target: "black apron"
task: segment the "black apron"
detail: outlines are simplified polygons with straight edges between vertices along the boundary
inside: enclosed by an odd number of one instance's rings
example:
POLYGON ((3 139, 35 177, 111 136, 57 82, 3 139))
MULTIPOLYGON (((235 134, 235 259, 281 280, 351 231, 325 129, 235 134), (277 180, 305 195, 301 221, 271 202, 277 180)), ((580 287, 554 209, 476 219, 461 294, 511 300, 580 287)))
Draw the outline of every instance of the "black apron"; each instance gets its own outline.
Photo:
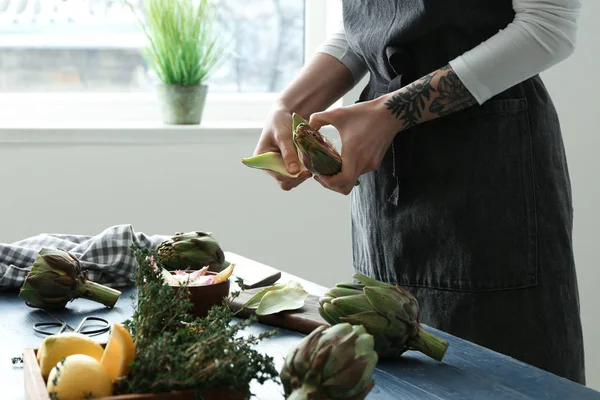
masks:
MULTIPOLYGON (((583 344, 577 284, 572 246, 572 205, 570 181, 559 121, 553 104, 540 77, 535 76, 474 107, 424 123, 397 135, 379 169, 361 176, 361 184, 351 193, 352 239, 354 265, 356 271, 386 282, 398 283, 412 291, 420 301, 424 323, 580 383, 585 384, 583 344)), ((343 0, 344 23, 349 45, 368 65, 372 78, 358 101, 369 100, 398 89, 446 64, 506 27, 515 18, 511 0, 343 0)))

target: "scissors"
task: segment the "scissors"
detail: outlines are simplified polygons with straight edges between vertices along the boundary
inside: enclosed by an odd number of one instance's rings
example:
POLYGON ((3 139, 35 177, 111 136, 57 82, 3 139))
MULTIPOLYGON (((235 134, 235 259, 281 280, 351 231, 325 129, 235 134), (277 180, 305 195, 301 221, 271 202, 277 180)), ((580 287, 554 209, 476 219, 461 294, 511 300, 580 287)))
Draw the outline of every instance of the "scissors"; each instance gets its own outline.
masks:
MULTIPOLYGON (((91 336, 101 334, 110 331, 110 325, 109 321, 103 318, 91 316, 88 316, 83 319, 78 326, 74 331, 75 333, 79 333, 91 336), (83 331, 84 326, 87 321, 96 321, 104 323, 102 327, 89 330, 83 331)), ((33 327, 34 331, 40 334, 45 335, 51 335, 63 333, 67 327, 67 322, 40 322, 34 324, 33 327), (58 332, 51 332, 41 329, 45 327, 58 327, 60 328, 58 332)))

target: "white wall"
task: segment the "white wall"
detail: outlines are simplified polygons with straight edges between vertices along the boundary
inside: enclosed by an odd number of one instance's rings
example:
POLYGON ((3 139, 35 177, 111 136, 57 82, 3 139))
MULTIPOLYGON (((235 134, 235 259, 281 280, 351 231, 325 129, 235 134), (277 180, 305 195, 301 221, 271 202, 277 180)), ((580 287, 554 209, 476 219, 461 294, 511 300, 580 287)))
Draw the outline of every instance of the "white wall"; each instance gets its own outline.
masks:
MULTIPOLYGON (((0 194, 0 242, 10 242, 43 232, 94 234, 113 224, 131 223, 138 232, 166 234, 197 229, 212 231, 226 249, 328 286, 351 275, 350 223, 348 217, 348 203, 345 197, 324 190, 315 182, 311 181, 290 192, 283 192, 261 172, 244 167, 239 160, 252 154, 257 137, 250 136, 236 140, 207 140, 206 144, 184 145, 28 145, 0 144, 0 179, 2 190, 0 194)), ((600 14, 600 1, 585 0, 577 50, 571 58, 543 75, 552 93, 562 121, 572 176, 576 216, 574 236, 586 343, 588 385, 600 390, 600 325, 596 311, 600 296, 596 286, 600 279, 597 263, 596 227, 600 226, 600 187, 599 183, 600 159, 597 154, 600 143, 597 131, 600 124, 597 96, 600 86, 599 27, 594 17, 600 14)))
POLYGON ((3 189, 0 199, 0 241, 8 242, 43 232, 66 232, 93 235, 114 224, 130 223, 139 232, 169 234, 179 231, 198 230, 211 231, 226 249, 326 285, 333 285, 342 275, 351 273, 351 263, 347 198, 324 190, 314 181, 306 182, 302 187, 290 192, 283 192, 261 171, 248 168, 241 164, 241 158, 252 155, 258 137, 252 136, 237 141, 188 145, 42 145, 0 145, 0 179, 3 189))

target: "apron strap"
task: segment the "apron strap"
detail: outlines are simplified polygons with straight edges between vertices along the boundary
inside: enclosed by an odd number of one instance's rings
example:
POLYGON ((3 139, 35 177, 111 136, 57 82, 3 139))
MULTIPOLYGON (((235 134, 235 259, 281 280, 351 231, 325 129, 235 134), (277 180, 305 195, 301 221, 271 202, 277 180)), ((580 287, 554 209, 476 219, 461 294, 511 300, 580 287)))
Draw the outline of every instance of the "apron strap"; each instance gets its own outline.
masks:
MULTIPOLYGON (((417 79, 413 62, 408 54, 403 49, 396 47, 387 47, 386 54, 393 78, 387 85, 386 92, 389 93, 396 91, 417 79)), ((397 206, 399 198, 400 186, 400 177, 408 175, 411 154, 410 149, 410 138, 408 132, 405 132, 400 139, 396 135, 391 143, 392 151, 392 175, 395 179, 396 183, 395 187, 388 199, 391 204, 397 206), (400 172, 395 168, 398 164, 396 152, 396 143, 401 140, 402 148, 399 161, 400 165, 400 172)))

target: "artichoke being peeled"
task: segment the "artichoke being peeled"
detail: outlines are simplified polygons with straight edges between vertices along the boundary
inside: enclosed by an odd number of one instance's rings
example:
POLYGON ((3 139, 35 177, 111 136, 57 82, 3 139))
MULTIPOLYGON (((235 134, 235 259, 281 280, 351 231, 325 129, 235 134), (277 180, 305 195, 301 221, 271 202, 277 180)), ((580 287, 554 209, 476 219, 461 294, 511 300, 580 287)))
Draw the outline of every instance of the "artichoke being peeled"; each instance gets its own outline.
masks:
POLYGON ((112 308, 120 297, 121 292, 88 280, 82 271, 79 260, 72 254, 62 249, 47 249, 43 248, 38 254, 19 292, 19 296, 30 307, 50 310, 64 308, 67 303, 77 298, 85 298, 112 308))
POLYGON ((298 344, 287 356, 280 375, 287 400, 342 400, 363 400, 375 385, 372 375, 378 360, 378 356, 374 349, 373 337, 361 326, 353 326, 347 323, 343 323, 330 327, 320 326, 305 337, 298 344))
POLYGON ((225 267, 227 267, 224 254, 218 241, 208 232, 197 231, 195 232, 179 233, 167 240, 159 244, 156 250, 159 259, 164 268, 170 271, 177 270, 200 270, 204 267, 209 266, 208 271, 220 273, 225 267))
POLYGON ((298 152, 299 157, 304 166, 315 175, 334 175, 341 171, 342 161, 341 156, 330 141, 318 131, 314 129, 300 115, 293 113, 292 120, 293 140, 298 152))
POLYGON ((273 171, 282 175, 295 178, 299 176, 302 172, 309 171, 314 175, 334 175, 340 172, 342 167, 342 157, 332 143, 323 135, 318 131, 312 128, 307 121, 297 114, 293 112, 292 119, 292 138, 302 165, 300 171, 295 174, 290 174, 286 168, 281 154, 277 152, 268 152, 251 157, 241 159, 242 163, 248 167, 273 171))
MULTIPOLYGON (((335 175, 341 171, 342 165, 342 157, 330 141, 318 131, 314 129, 300 116, 294 113, 292 117, 293 140, 298 152, 299 158, 304 166, 315 175, 335 175)), ((357 181, 356 186, 360 183, 357 181)))
POLYGON ((417 299, 406 289, 369 278, 361 274, 356 274, 352 276, 361 283, 341 283, 332 288, 323 296, 319 300, 318 311, 323 318, 332 325, 340 323, 350 323, 354 325, 362 325, 368 332, 374 336, 375 348, 380 358, 390 358, 399 356, 408 350, 417 350, 438 361, 442 360, 448 347, 448 342, 424 330, 420 324, 420 311, 417 299))

